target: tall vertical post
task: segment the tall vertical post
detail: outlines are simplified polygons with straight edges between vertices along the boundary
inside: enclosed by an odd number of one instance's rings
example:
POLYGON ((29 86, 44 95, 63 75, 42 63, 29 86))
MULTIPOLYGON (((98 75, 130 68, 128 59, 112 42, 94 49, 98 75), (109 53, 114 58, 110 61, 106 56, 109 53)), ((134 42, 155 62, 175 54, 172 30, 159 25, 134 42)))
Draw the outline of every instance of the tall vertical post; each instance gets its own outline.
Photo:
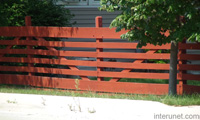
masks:
POLYGON ((27 26, 31 26, 32 25, 31 20, 31 16, 26 16, 25 19, 25 25, 27 26))
MULTIPOLYGON (((96 28, 98 28, 102 27, 102 17, 101 16, 97 16, 95 22, 96 20, 96 28)), ((98 74, 100 71, 103 71, 103 68, 97 67, 97 81, 103 81, 103 77, 99 77, 98 74)), ((98 43, 103 42, 103 39, 99 38, 96 38, 96 44, 100 44, 98 43)), ((97 55, 99 54, 97 53, 103 52, 103 48, 96 48, 97 55)), ((98 58, 97 56, 97 62, 103 61, 103 58, 98 58)))
MULTIPOLYGON (((188 83, 187 82, 182 76, 184 76, 182 75, 186 73, 186 70, 179 70, 179 77, 180 75, 179 84, 179 94, 182 95, 183 95, 184 91, 183 85, 188 83)), ((186 54, 186 49, 180 49, 182 50, 179 49, 178 55, 180 56, 182 54, 186 54)), ((185 64, 188 62, 185 60, 179 60, 178 64, 181 65, 181 64, 185 64)), ((182 42, 183 44, 186 43, 186 39, 185 38, 182 42)))
MULTIPOLYGON (((32 24, 31 20, 31 16, 26 16, 25 19, 25 26, 31 26, 32 24)), ((33 38, 30 37, 26 37, 27 42, 31 40, 33 38)), ((27 46, 27 50, 33 49, 32 48, 33 46, 27 46)), ((28 67, 33 67, 34 66, 31 62, 30 64, 29 62, 28 67)), ((30 60, 32 56, 31 55, 27 55, 28 59, 30 60)), ((28 73, 29 75, 33 75, 33 73, 28 73)))
POLYGON ((169 79, 169 95, 176 95, 177 93, 177 59, 178 45, 176 41, 172 41, 171 43, 170 58, 170 64, 169 79))

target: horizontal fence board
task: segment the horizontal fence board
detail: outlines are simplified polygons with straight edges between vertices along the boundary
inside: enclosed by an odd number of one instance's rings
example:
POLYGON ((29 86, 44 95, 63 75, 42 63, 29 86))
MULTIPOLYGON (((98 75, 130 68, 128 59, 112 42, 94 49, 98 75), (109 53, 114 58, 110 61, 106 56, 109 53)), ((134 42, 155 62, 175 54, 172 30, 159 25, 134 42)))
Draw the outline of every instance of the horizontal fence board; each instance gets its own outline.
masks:
POLYGON ((75 85, 75 81, 74 79, 64 78, 60 78, 44 77, 36 76, 20 75, 4 74, 5 75, 0 74, 0 79, 1 77, 0 82, 2 84, 9 84, 24 85, 28 85, 40 87, 57 88, 58 88, 58 85, 60 88, 71 89, 75 89, 74 83, 75 85), (69 85, 62 84, 67 82, 64 81, 69 81, 68 84, 69 85), (73 81, 73 83, 70 82, 73 81))
POLYGON ((107 77, 122 78, 137 78, 152 79, 169 79, 169 73, 150 73, 134 72, 130 72, 126 73, 120 72, 110 72, 100 71, 102 72, 98 72, 98 77, 107 77))
POLYGON ((2 66, 0 69, 2 71, 7 71, 24 72, 41 73, 57 74, 72 75, 94 76, 105 77, 125 78, 137 78, 154 79, 169 79, 169 74, 167 73, 147 73, 131 72, 127 73, 119 72, 106 72, 102 71, 98 73, 98 76, 96 71, 76 70, 62 69, 56 68, 52 68, 34 67, 29 67, 11 66, 2 66))
POLYGON ((32 40, 31 39, 28 43, 26 40, 20 40, 16 41, 12 40, 1 40, 0 45, 22 45, 35 46, 39 46, 56 47, 68 47, 85 48, 105 48, 122 49, 170 49, 170 44, 168 44, 160 46, 155 46, 150 44, 146 44, 148 45, 141 48, 137 48, 138 43, 124 43, 110 42, 106 43, 104 42, 100 43, 92 42, 70 42, 64 41, 66 42, 60 41, 44 41, 36 40, 38 41, 32 40))
POLYGON ((169 74, 167 73, 147 73, 131 72, 127 73, 119 72, 108 72, 102 71, 98 73, 98 76, 96 71, 76 70, 63 69, 53 68, 34 67, 27 67, 9 66, 2 66, 0 69, 2 71, 9 71, 24 72, 41 73, 57 74, 72 75, 94 76, 105 77, 125 78, 136 78, 153 79, 169 79, 169 74))
POLYGON ((67 38, 94 38, 113 39, 120 39, 120 36, 125 33, 127 32, 123 30, 120 32, 115 32, 115 28, 112 29, 108 28, 96 28, 90 27, 92 28, 86 27, 33 27, 29 26, 27 27, 0 27, 0 36, 6 36, 13 37, 17 36, 32 37, 48 37, 67 38))
POLYGON ((115 62, 106 62, 102 61, 104 62, 97 62, 97 66, 99 67, 103 67, 116 68, 121 68, 136 69, 145 69, 160 70, 169 70, 169 64, 161 64, 145 63, 131 63, 115 62))
POLYGON ((33 49, 35 50, 31 49, 27 50, 28 49, 9 49, 11 50, 2 49, 0 52, 0 54, 20 54, 35 55, 41 55, 56 56, 65 56, 80 57, 96 57, 97 55, 97 53, 95 52, 75 51, 63 51, 59 50, 61 51, 47 50, 43 50, 33 49))
POLYGON ((130 53, 112 52, 101 52, 97 54, 96 52, 92 52, 74 51, 60 51, 42 50, 35 49, 33 50, 15 49, 8 50, 4 49, 3 48, 0 52, 0 54, 21 54, 38 55, 42 55, 59 56, 65 56, 82 57, 91 57, 108 58, 116 58, 133 59, 170 59, 170 54, 166 53, 160 54, 155 53, 155 54, 137 53, 130 53))
POLYGON ((200 54, 179 54, 178 57, 179 60, 200 60, 200 54))
POLYGON ((186 74, 179 74, 178 72, 178 79, 187 80, 196 80, 200 81, 200 75, 186 74))
POLYGON ((200 65, 196 65, 184 64, 178 64, 178 65, 177 69, 180 70, 195 70, 200 71, 200 65))
POLYGON ((155 54, 137 53, 123 53, 117 52, 119 53, 115 52, 100 52, 99 54, 98 52, 98 57, 101 58, 117 58, 132 59, 170 59, 170 54, 166 53, 160 54, 155 53, 155 54))
POLYGON ((97 72, 95 71, 79 70, 62 69, 56 68, 52 68, 36 67, 26 67, 10 66, 2 66, 1 68, 0 66, 0 71, 9 71, 24 72, 38 73, 42 73, 57 74, 70 75, 74 75, 89 76, 96 76, 97 72))
POLYGON ((181 49, 200 49, 200 43, 184 43, 186 44, 182 43, 179 43, 179 44, 178 48, 181 49))
POLYGON ((24 63, 31 63, 44 64, 48 64, 63 65, 69 65, 84 66, 91 66, 95 67, 97 66, 97 62, 95 61, 91 61, 75 60, 68 60, 64 58, 59 59, 55 59, 39 58, 24 58, 8 57, 0 57, 0 62, 9 62, 24 63))
POLYGON ((15 40, 1 40, 0 45, 22 45, 35 46, 39 46, 54 47, 71 47, 86 48, 96 48, 96 46, 97 46, 95 42, 71 42, 55 41, 42 41, 38 40, 38 41, 33 40, 29 40, 28 42, 25 40, 13 41, 15 40))
MULTIPOLYGON (((86 81, 80 80, 79 83, 80 83, 79 88, 82 90, 92 91, 105 92, 124 93, 144 94, 155 94, 160 95, 167 94, 168 92, 168 85, 166 84, 151 84, 139 83, 117 82, 97 81, 86 81)), ((34 76, 16 75, 0 75, 0 83, 3 84, 16 84, 20 85, 20 84, 24 85, 28 85, 42 87, 52 88, 71 89, 76 89, 75 86, 76 85, 75 80, 62 78, 58 78, 38 77, 34 76)))
POLYGON ((183 91, 185 94, 189 94, 200 93, 200 86, 188 85, 183 84, 183 91))
POLYGON ((30 76, 26 75, 20 75, 6 74, 0 74, 0 84, 9 84, 14 85, 12 84, 17 85, 29 85, 31 84, 27 83, 31 81, 30 76))
POLYGON ((99 48, 108 48, 123 49, 170 49, 170 44, 168 44, 160 46, 155 46, 151 44, 147 44, 147 46, 143 46, 142 48, 137 48, 138 43, 130 43, 132 42, 128 43, 123 43, 109 42, 100 42, 102 43, 98 43, 97 46, 99 48))
MULTIPOLYGON (((47 64, 64 65, 69 65, 82 66, 99 67, 119 68, 137 69, 144 69, 161 70, 169 70, 169 64, 163 64, 145 63, 133 63, 119 62, 115 62, 97 61, 92 61, 74 60, 68 60, 64 58, 60 59, 55 59, 37 58, 24 58, 6 57, 0 57, 0 62, 7 62, 24 63, 30 63, 47 64)), ((199 68, 195 66, 195 68, 200 69, 200 68, 199 68)))
POLYGON ((65 45, 62 47, 69 47, 82 48, 96 48, 96 46, 97 46, 95 42, 65 42, 65 45))

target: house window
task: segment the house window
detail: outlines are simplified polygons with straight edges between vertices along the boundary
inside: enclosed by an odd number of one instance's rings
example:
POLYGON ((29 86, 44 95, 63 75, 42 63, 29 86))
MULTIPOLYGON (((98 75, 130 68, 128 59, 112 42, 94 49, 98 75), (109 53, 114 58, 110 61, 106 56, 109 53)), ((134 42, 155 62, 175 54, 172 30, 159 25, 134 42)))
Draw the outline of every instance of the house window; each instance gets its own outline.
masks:
POLYGON ((60 5, 75 6, 99 6, 100 4, 100 0, 59 0, 58 3, 60 5))

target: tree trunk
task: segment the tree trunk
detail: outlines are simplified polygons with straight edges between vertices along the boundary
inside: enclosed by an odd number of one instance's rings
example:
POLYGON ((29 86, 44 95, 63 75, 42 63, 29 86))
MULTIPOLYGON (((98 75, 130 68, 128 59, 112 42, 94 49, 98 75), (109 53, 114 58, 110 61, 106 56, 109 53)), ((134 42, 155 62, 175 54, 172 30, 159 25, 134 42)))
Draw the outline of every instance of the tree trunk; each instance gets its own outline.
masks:
POLYGON ((169 93, 167 94, 172 95, 176 95, 177 93, 177 60, 178 44, 174 41, 172 41, 171 44, 170 60, 170 64, 169 79, 169 93))

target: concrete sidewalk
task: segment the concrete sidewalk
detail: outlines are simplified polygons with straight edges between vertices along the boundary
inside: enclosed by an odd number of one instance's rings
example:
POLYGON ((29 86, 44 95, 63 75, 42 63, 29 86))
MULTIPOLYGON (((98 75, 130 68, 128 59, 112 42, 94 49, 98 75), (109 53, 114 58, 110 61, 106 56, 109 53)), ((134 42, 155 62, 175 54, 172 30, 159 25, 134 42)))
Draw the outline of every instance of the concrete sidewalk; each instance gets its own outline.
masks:
POLYGON ((76 97, 58 96, 38 95, 16 94, 4 93, 0 93, 0 120, 153 120, 166 119, 170 119, 170 114, 174 120, 180 118, 177 116, 182 116, 181 120, 187 119, 190 114, 191 120, 200 120, 200 106, 177 107, 165 105, 161 103, 157 102, 136 100, 115 99, 93 98, 76 97))

